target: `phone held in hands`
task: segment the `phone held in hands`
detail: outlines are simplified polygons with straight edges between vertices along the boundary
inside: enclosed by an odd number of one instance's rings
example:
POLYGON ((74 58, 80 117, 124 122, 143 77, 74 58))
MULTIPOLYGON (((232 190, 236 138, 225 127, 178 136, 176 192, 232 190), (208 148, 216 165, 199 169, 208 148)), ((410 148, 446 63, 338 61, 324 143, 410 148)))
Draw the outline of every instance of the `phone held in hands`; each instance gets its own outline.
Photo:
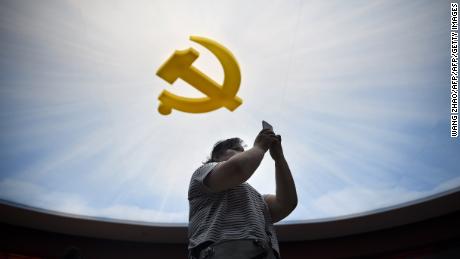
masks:
MULTIPOLYGON (((273 132, 273 126, 271 125, 267 122, 263 120, 262 123, 263 130, 264 129, 271 129, 273 132)), ((281 141, 281 136, 279 135, 277 135, 278 140, 281 141)))
POLYGON ((273 131, 273 126, 271 125, 267 122, 263 120, 262 121, 262 125, 263 129, 269 129, 273 131))

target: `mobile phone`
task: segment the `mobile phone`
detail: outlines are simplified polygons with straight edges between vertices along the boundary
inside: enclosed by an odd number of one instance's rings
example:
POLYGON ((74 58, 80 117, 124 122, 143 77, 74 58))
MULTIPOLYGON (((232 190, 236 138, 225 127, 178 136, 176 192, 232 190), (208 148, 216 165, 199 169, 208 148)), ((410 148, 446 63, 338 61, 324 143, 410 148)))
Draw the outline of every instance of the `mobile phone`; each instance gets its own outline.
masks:
POLYGON ((273 126, 271 125, 267 122, 263 120, 262 123, 263 130, 264 129, 269 129, 273 130, 273 126))

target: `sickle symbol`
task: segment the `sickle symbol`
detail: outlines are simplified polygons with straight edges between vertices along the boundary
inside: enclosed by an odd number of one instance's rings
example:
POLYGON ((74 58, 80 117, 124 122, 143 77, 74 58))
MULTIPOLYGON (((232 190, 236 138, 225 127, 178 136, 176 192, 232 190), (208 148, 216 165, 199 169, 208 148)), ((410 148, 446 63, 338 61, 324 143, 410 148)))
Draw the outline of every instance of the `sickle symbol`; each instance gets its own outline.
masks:
POLYGON ((238 92, 241 79, 240 69, 236 60, 230 51, 220 44, 212 40, 203 37, 191 36, 190 40, 195 42, 203 46, 212 52, 219 59, 224 71, 224 83, 220 85, 193 66, 192 63, 198 58, 199 54, 195 49, 191 48, 184 50, 176 50, 172 56, 159 68, 156 74, 172 85, 179 77, 206 95, 208 97, 198 98, 189 98, 176 95, 164 90, 161 93, 158 98, 160 102, 158 109, 161 115, 166 115, 170 114, 173 108, 184 112, 195 113, 202 113, 212 111, 224 106, 233 112, 243 101, 235 94, 238 92))

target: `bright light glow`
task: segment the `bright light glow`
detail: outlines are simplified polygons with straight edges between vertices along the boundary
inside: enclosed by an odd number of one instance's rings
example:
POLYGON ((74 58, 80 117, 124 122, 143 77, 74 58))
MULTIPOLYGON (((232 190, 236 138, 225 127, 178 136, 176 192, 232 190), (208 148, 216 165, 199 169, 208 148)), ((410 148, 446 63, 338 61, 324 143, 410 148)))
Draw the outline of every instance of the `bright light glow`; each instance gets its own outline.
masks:
MULTIPOLYGON (((314 219, 347 215, 399 204, 460 186, 458 164, 459 140, 450 138, 449 95, 449 1, 443 1, 189 1, 80 1, 1 1, 0 6, 0 128, 0 199, 63 212, 91 216, 168 223, 188 222, 187 190, 191 174, 207 157, 213 144, 220 139, 239 136, 251 147, 263 119, 270 122, 283 138, 284 151, 295 180, 300 204, 285 221, 314 219), (196 48, 201 56, 194 64, 218 82, 223 81, 223 71, 216 58, 204 48, 188 40, 189 35, 199 35, 216 40, 232 51, 241 67, 242 83, 238 94, 245 102, 234 112, 222 109, 206 114, 188 114, 174 111, 168 117, 157 113, 157 97, 163 89, 188 97, 202 96, 199 92, 180 80, 171 86, 155 75, 155 70, 177 49, 196 48)), ((249 183, 262 193, 275 193, 274 163, 268 153, 249 183)))

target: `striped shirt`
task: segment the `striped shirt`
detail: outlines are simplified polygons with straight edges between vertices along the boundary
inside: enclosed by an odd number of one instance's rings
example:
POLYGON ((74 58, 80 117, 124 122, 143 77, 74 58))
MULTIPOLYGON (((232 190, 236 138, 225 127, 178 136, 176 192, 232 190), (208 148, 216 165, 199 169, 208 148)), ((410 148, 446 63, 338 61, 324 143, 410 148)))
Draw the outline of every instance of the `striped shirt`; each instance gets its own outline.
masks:
POLYGON ((204 184, 204 180, 207 175, 218 163, 212 162, 203 165, 194 172, 191 178, 188 192, 189 208, 189 222, 188 231, 189 245, 188 247, 190 255, 193 248, 207 241, 216 242, 223 240, 257 238, 271 241, 272 247, 279 255, 279 249, 278 242, 269 211, 268 206, 260 193, 247 183, 243 183, 227 190, 219 192, 213 192, 204 184))

